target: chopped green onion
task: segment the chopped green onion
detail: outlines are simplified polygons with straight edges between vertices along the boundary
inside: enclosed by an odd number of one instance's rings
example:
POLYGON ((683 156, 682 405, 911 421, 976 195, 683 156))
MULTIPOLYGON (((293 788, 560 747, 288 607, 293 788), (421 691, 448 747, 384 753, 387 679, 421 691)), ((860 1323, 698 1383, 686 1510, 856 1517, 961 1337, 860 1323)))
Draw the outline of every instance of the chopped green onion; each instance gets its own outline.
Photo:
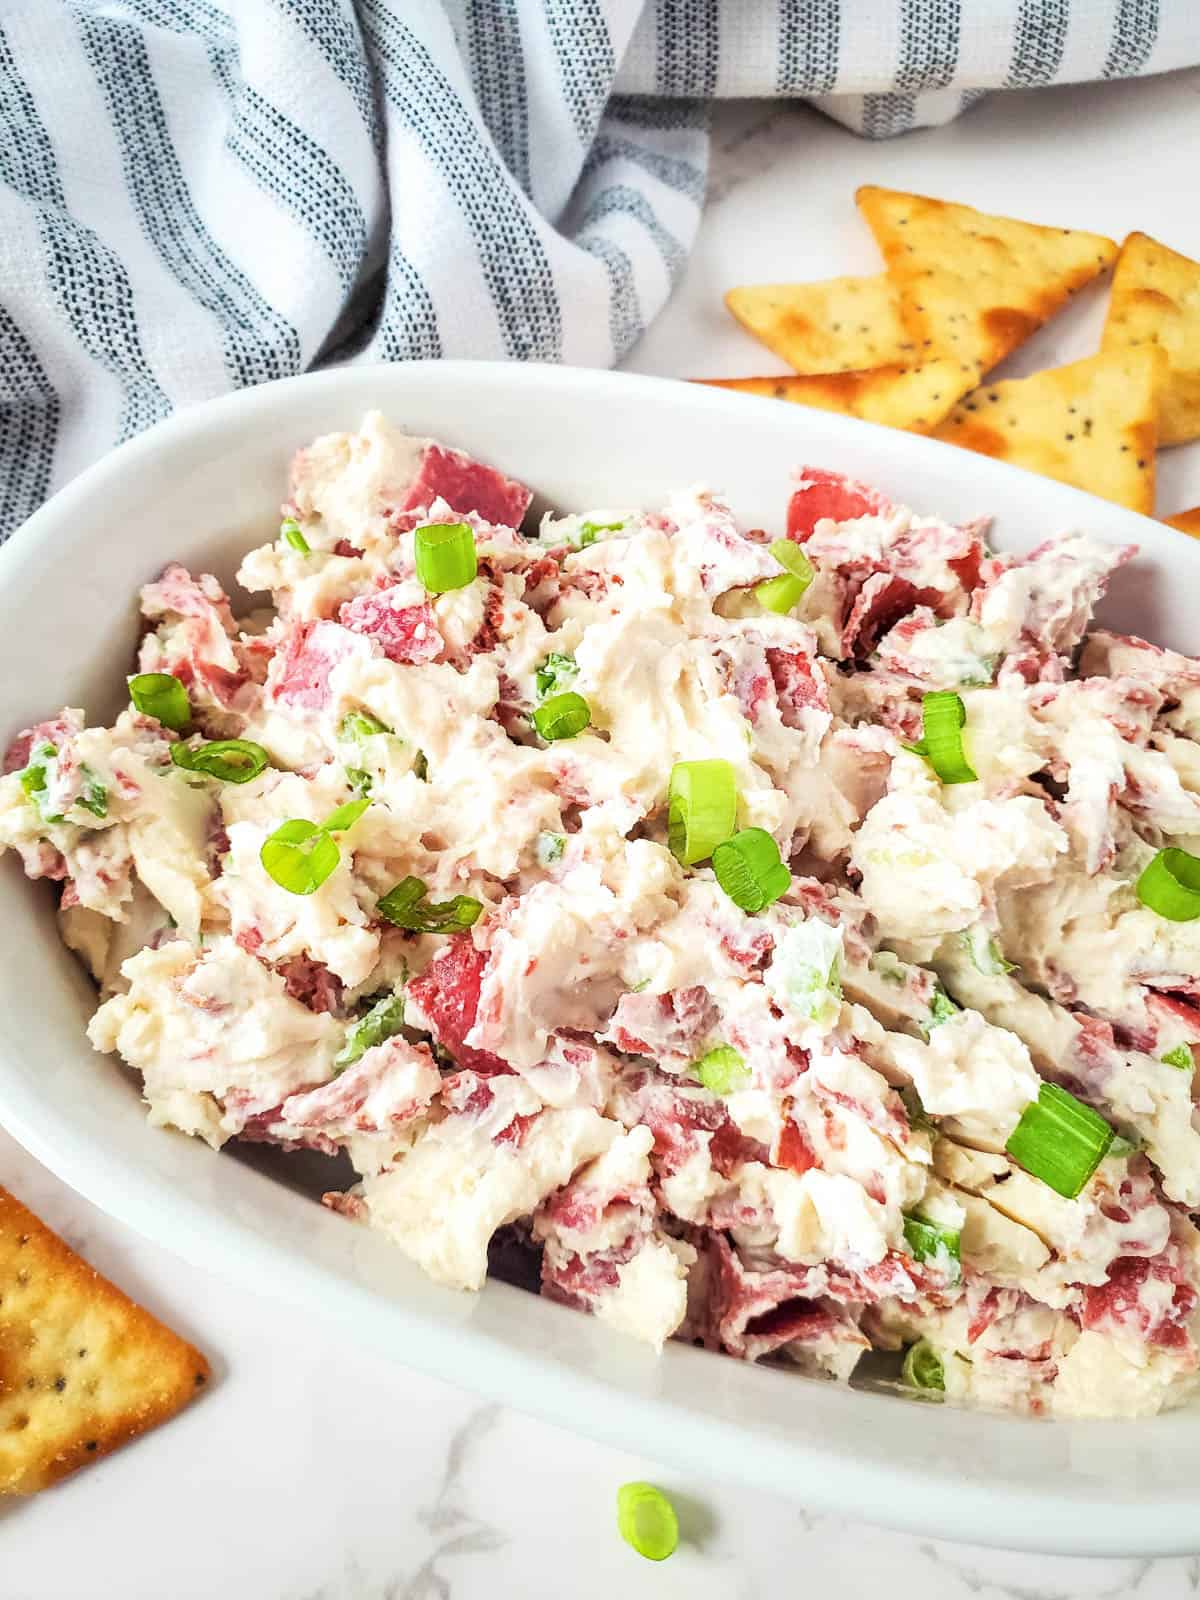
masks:
POLYGON ((293 894, 308 895, 320 887, 337 867, 340 857, 338 846, 324 829, 305 819, 291 819, 281 824, 265 841, 260 852, 260 860, 265 871, 281 887, 293 894))
POLYGON ((939 982, 937 983, 931 1000, 928 1019, 920 1025, 927 1038, 932 1029, 946 1022, 959 1013, 962 1009, 946 992, 939 982))
POLYGON ((723 758, 675 763, 670 774, 668 793, 668 840, 671 851, 683 865, 691 865, 710 857, 717 846, 732 835, 736 826, 737 792, 734 768, 723 758))
POLYGON ((339 725, 338 734, 341 739, 359 742, 367 738, 382 734, 386 734, 391 731, 380 721, 369 713, 359 710, 347 712, 339 725))
POLYGON ((1107 1152, 1107 1158, 1127 1158, 1133 1154, 1138 1152, 1144 1148, 1144 1141, 1139 1138, 1129 1139, 1120 1134, 1115 1134, 1107 1152))
POLYGON ((176 676, 165 673, 142 673, 128 679, 129 695, 135 708, 144 715, 156 718, 162 725, 174 731, 182 731, 191 721, 191 710, 186 688, 176 676))
POLYGON ((920 1340, 909 1348, 905 1356, 902 1368, 902 1380, 905 1385, 918 1390, 945 1391, 944 1367, 941 1359, 932 1345, 927 1340, 920 1340))
POLYGON ((363 797, 347 802, 337 808, 321 825, 322 831, 328 834, 348 830, 365 812, 371 803, 368 798, 363 797))
POLYGON ((925 758, 943 784, 947 785, 978 781, 977 775, 966 759, 963 748, 962 733, 966 718, 964 703, 959 695, 951 691, 926 692, 922 699, 923 739, 906 747, 925 758))
POLYGON ((361 796, 369 796, 373 786, 373 776, 365 769, 354 767, 344 768, 347 784, 361 796))
POLYGON ((425 525, 416 529, 414 549, 417 576, 428 592, 437 594, 465 587, 475 579, 477 572, 477 553, 472 529, 465 523, 425 525))
POLYGON ((85 764, 81 764, 80 773, 83 783, 82 792, 76 803, 81 807, 100 819, 106 818, 108 811, 108 792, 106 786, 85 764))
POLYGON ((752 1075, 741 1054, 730 1045, 720 1044, 710 1049, 691 1064, 690 1070, 700 1083, 713 1094, 726 1095, 746 1085, 750 1080, 752 1075))
POLYGON ((754 595, 766 609, 780 614, 788 612, 795 606, 814 580, 815 573, 810 561, 798 545, 788 538, 772 542, 770 552, 784 570, 781 575, 763 581, 755 586, 754 595))
POLYGON ((1015 965, 1005 959, 995 938, 990 936, 982 924, 976 924, 971 928, 963 931, 959 937, 977 971, 986 976, 1001 976, 1015 969, 1015 965))
POLYGON ((46 763, 58 755, 57 747, 48 741, 41 744, 35 752, 31 752, 31 760, 19 774, 19 782, 24 793, 31 798, 45 791, 47 783, 46 763))
POLYGON ((918 1212, 903 1215, 903 1231, 905 1240, 914 1259, 918 1262, 931 1262, 945 1271, 951 1282, 957 1283, 961 1277, 960 1230, 942 1226, 927 1219, 918 1212))
POLYGON ((937 1133, 936 1126, 925 1111, 916 1086, 906 1085, 899 1090, 900 1097, 905 1107, 911 1130, 937 1133))
POLYGON ((171 760, 177 766, 221 781, 242 784, 259 776, 271 763, 270 754, 258 743, 241 739, 230 739, 203 743, 194 749, 180 741, 171 746, 171 760))
POLYGON ((472 926, 482 912, 482 903, 472 896, 458 895, 445 902, 435 903, 427 901, 427 885, 418 878, 408 875, 377 901, 377 912, 395 926, 413 932, 447 933, 464 931, 472 926))
POLYGON ((537 865, 543 868, 547 868, 562 859, 567 841, 566 835, 547 831, 539 834, 535 846, 537 865))
POLYGON ((1195 1064, 1192 1048, 1188 1043, 1181 1043, 1162 1055, 1160 1059, 1163 1063, 1178 1069, 1192 1072, 1195 1064))
POLYGON ((280 532, 281 536, 288 545, 302 555, 311 555, 311 549, 297 521, 291 518, 287 518, 281 523, 280 532))
POLYGON ((1006 1145, 1007 1153, 1024 1169, 1066 1198, 1075 1198, 1085 1186, 1112 1145, 1114 1130, 1103 1118, 1058 1085, 1042 1083, 1037 1100, 1027 1105, 1006 1145))
POLYGON ((551 742, 574 737, 588 727, 591 721, 590 707, 583 697, 572 691, 551 695, 533 710, 532 719, 537 732, 542 739, 551 742))
POLYGON ((1190 921, 1200 917, 1200 858, 1180 848, 1169 847, 1160 850, 1140 874, 1136 884, 1136 894, 1141 903, 1165 919, 1178 922, 1190 921))
POLYGON ((744 911, 751 914, 759 912, 779 899, 791 887, 791 875, 772 836, 762 828, 743 829, 718 845, 712 852, 712 866, 720 887, 744 911))
POLYGON ((564 689, 578 676, 579 668, 574 655, 552 651, 539 664, 535 673, 535 687, 539 701, 544 701, 547 697, 564 689))
POLYGON ((679 1534, 676 1513, 670 1501, 660 1490, 645 1482, 630 1482, 619 1487, 617 1498, 617 1516, 620 1535, 637 1553, 652 1561, 663 1561, 677 1549, 679 1534))
POLYGON ((903 987, 907 982, 907 968, 892 951, 882 949, 873 953, 869 959, 869 967, 886 983, 903 987))
POLYGON ((394 993, 384 997, 348 1028, 343 1046, 334 1059, 335 1070, 341 1071, 355 1062, 369 1049, 392 1037, 400 1031, 404 1022, 404 1003, 402 994, 394 993))
POLYGON ((606 523, 599 523, 589 520, 585 520, 579 526, 579 548, 586 548, 595 543, 598 533, 622 531, 625 527, 625 521, 617 521, 606 523))

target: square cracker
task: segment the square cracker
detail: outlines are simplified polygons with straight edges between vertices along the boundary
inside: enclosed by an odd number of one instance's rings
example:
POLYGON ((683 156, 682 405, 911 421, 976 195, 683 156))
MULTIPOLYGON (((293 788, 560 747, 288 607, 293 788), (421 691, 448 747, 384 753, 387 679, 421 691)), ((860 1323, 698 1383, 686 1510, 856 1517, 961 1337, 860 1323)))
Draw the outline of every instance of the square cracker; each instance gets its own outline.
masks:
POLYGON ((1133 233, 1126 239, 1116 266, 1102 344, 1102 349, 1131 349, 1145 343, 1157 343, 1167 354, 1167 371, 1161 403, 1159 444, 1179 445, 1200 437, 1200 263, 1170 249, 1145 234, 1133 233))
POLYGON ((826 374, 856 371, 911 362, 915 346, 905 329, 895 288, 886 273, 868 277, 842 277, 816 282, 740 286, 729 290, 725 297, 727 308, 744 327, 800 374, 826 374))
POLYGON ((879 245, 900 298, 901 313, 908 332, 921 350, 967 362, 982 376, 1005 357, 1066 303, 1069 297, 1112 264, 1118 250, 1114 242, 1102 236, 988 215, 972 207, 866 185, 858 190, 855 198, 879 245))
POLYGON ((210 1367, 203 1356, 102 1277, 8 1192, 0 1187, 0 1493, 25 1494, 40 1490, 169 1418, 190 1401, 207 1382, 210 1367))
POLYGON ((1193 537, 1200 538, 1200 506, 1199 506, 1162 519, 1170 526, 1193 537))
POLYGON ((936 431, 935 437, 1085 489, 1148 515, 1153 515, 1158 402, 1164 365, 1161 352, 1148 346, 1133 350, 1103 352, 1067 366, 1044 371, 1027 378, 983 385, 966 397, 936 431))
POLYGON ((713 386, 809 406, 908 431, 927 433, 933 431, 975 381, 975 371, 954 360, 932 360, 915 369, 892 365, 865 371, 813 375, 714 380, 697 380, 713 386))

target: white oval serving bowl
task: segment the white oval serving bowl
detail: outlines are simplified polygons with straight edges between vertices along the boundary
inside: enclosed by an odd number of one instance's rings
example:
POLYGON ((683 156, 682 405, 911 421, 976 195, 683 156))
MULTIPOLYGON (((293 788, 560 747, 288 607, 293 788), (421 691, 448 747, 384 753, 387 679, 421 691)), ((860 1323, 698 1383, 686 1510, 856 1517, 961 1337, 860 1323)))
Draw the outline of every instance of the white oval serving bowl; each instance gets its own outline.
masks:
MULTIPOLYGON (((0 1121, 41 1161, 103 1209, 188 1259, 271 1291, 422 1369, 598 1438, 669 1461, 701 1478, 728 1477, 831 1511, 937 1536, 1066 1553, 1178 1554, 1195 1550, 1195 1483, 1200 1480, 1200 1408, 1140 1422, 1051 1424, 973 1413, 835 1386, 675 1345, 660 1357, 579 1314, 498 1282, 474 1298, 435 1286, 386 1241, 228 1155, 148 1125, 132 1078, 88 1047, 83 1028, 94 1002, 89 983, 57 937, 50 886, 26 884, 12 854, 2 861, 7 901, 0 969, 0 1121)), ((229 578, 241 551, 272 536, 291 452, 318 433, 355 427, 364 410, 377 406, 399 424, 465 449, 523 479, 558 507, 661 502, 672 489, 702 480, 726 494, 743 523, 782 531, 790 470, 801 462, 846 471, 923 510, 959 519, 993 512, 998 546, 1023 549, 1064 527, 1142 546, 1142 557, 1117 577, 1103 614, 1110 623, 1182 649, 1200 650, 1200 543, 1096 498, 938 443, 804 409, 662 380, 560 368, 456 362, 341 369, 246 390, 178 415, 119 449, 64 489, 0 550, 0 627, 7 669, 0 681, 0 739, 67 704, 86 706, 91 721, 115 713, 136 636, 136 590, 170 558, 229 578)))

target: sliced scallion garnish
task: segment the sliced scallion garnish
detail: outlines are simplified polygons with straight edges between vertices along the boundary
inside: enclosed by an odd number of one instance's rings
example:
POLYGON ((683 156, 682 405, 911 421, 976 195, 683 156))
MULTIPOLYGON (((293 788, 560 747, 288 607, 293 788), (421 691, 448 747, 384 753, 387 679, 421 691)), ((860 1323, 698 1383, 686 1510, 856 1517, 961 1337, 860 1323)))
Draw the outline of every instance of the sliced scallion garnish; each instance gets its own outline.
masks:
POLYGON ((1137 879, 1136 894, 1141 903, 1165 919, 1178 922, 1190 921, 1200 917, 1200 858, 1178 847, 1169 847, 1159 850, 1137 879))
POLYGON ((446 902, 434 903, 427 900, 427 885, 416 876, 407 876, 377 901, 377 912, 396 927, 415 932, 444 933, 464 931, 472 926, 482 912, 482 903, 474 897, 458 894, 446 902))
POLYGON ((752 1076, 740 1052, 728 1044, 720 1044, 711 1048, 691 1064, 690 1070, 700 1083, 713 1094, 726 1095, 746 1085, 752 1076))
POLYGON ((922 741, 907 747, 925 758, 943 784, 948 785, 978 781, 977 775, 964 755, 962 732, 966 719, 965 706, 960 696, 952 691, 925 692, 922 699, 923 735, 922 741))
POLYGON ((271 763, 269 753, 260 745, 252 741, 237 739, 206 742, 194 748, 180 741, 171 746, 171 760, 178 767, 226 782, 241 784, 250 781, 260 775, 271 763))
POLYGON ((311 554, 311 549, 297 521, 291 518, 287 518, 282 521, 280 528, 280 534, 283 539, 292 549, 305 556, 311 554))
POLYGON ((334 1059, 334 1069, 341 1071, 355 1062, 368 1050, 398 1033, 404 1022, 404 1000, 399 992, 384 997, 348 1028, 343 1046, 334 1059))
POLYGON ((663 1561, 677 1549, 679 1533, 676 1513, 670 1501, 660 1490, 645 1482, 630 1482, 619 1487, 617 1498, 617 1516, 620 1535, 637 1553, 652 1561, 663 1561))
POLYGON ((1101 1116, 1058 1085, 1043 1082, 1036 1100, 1027 1105, 1006 1145, 1007 1153, 1023 1168, 1065 1198, 1075 1198, 1085 1186, 1112 1145, 1114 1130, 1101 1116))
POLYGON ((755 914, 778 900, 791 887, 791 874, 782 859, 774 838, 762 828, 748 828, 740 831, 718 845, 712 852, 712 867, 720 887, 746 913, 755 914))
POLYGON ((39 745, 36 751, 31 751, 29 761, 18 775, 21 788, 30 799, 45 791, 47 784, 47 763, 58 755, 57 747, 52 743, 47 741, 39 745))
POLYGON ((764 608, 781 615, 793 609, 813 582, 815 573, 811 563, 799 545, 787 539, 773 541, 770 547, 771 553, 784 570, 780 575, 763 581, 755 586, 755 596, 764 608))
POLYGON ((957 1282, 961 1276, 961 1230, 940 1225, 928 1219, 918 1212, 903 1215, 903 1234, 913 1258, 920 1263, 930 1262, 943 1269, 951 1282, 957 1282))
POLYGON ((414 540, 414 553, 417 577, 428 592, 436 594, 463 588, 472 582, 477 574, 477 553, 472 529, 465 523, 427 525, 416 529, 414 540))
POLYGON ((371 803, 368 798, 361 797, 352 801, 347 802, 335 809, 322 825, 323 831, 330 834, 347 830, 365 813, 371 803))
POLYGON ((162 725, 175 731, 182 731, 191 721, 191 710, 187 692, 182 682, 175 675, 164 673, 142 673, 128 679, 129 696, 136 709, 144 715, 156 718, 162 725))
POLYGON ((960 1012, 961 1008, 947 993, 940 983, 936 983, 927 1018, 921 1025, 927 1038, 932 1029, 945 1023, 960 1012))
POLYGON ((338 732, 340 739, 360 742, 367 738, 391 732, 386 725, 369 713, 362 710, 355 710, 345 714, 339 725, 338 732))
POLYGON ((281 824, 265 841, 261 849, 260 858, 264 870, 281 887, 292 894, 309 895, 316 891, 337 867, 340 857, 338 845, 322 828, 306 819, 289 819, 281 824))
POLYGON ((82 781, 82 791, 76 803, 99 819, 106 819, 108 811, 108 790, 102 781, 85 764, 81 764, 80 773, 82 781))
POLYGON ((579 667, 573 655, 559 652, 550 652, 539 664, 535 672, 535 688, 539 702, 567 688, 578 677, 579 667))
POLYGON ((934 1347, 926 1340, 920 1340, 907 1349, 902 1367, 902 1381, 911 1388, 928 1391, 945 1391, 944 1367, 941 1359, 934 1347))
POLYGON ((1192 1072, 1195 1064, 1192 1048, 1188 1043, 1180 1043, 1162 1055, 1160 1059, 1163 1063, 1181 1070, 1192 1072))
POLYGON ((676 762, 671 771, 668 790, 668 840, 671 851, 683 865, 691 865, 710 857, 717 846, 732 835, 736 826, 737 790, 734 770, 729 762, 722 759, 676 762))
POLYGON ((532 719, 539 736, 547 742, 553 742, 574 737, 587 728, 591 721, 591 712, 586 699, 573 691, 551 695, 533 710, 532 719))

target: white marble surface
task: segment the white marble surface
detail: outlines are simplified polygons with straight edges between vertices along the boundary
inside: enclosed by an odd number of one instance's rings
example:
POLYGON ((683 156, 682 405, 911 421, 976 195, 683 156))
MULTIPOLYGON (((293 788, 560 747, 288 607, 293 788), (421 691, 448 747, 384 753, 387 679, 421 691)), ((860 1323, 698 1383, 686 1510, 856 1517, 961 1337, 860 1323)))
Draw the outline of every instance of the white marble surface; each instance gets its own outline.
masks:
MULTIPOLYGON (((945 1600, 1167 1599, 1200 1591, 1200 1556, 1152 1562, 1034 1557, 915 1539, 804 1511, 785 1495, 766 1503, 698 1473, 687 1478, 494 1407, 358 1349, 351 1328, 302 1323, 266 1289, 256 1298, 190 1268, 111 1222, 49 1175, 0 1132, 0 1177, 103 1270, 201 1345, 213 1359, 216 1381, 205 1399, 170 1427, 31 1502, 0 1507, 0 1600, 74 1600, 94 1594, 149 1600, 484 1600, 484 1596, 745 1600, 787 1592, 945 1600), (615 1488, 633 1476, 660 1481, 679 1505, 685 1542, 663 1567, 640 1561, 614 1534, 615 1488)), ((631 370, 680 375, 733 375, 782 370, 726 316, 720 294, 728 285, 875 269, 873 246, 851 203, 855 184, 871 181, 959 198, 999 211, 1121 235, 1137 227, 1200 256, 1200 212, 1194 203, 1200 71, 1142 84, 990 101, 957 124, 882 146, 864 144, 803 109, 733 106, 719 116, 710 208, 692 264, 673 304, 626 364, 631 370)), ((1102 316, 1102 293, 1084 297, 1010 364, 1017 372, 1089 352, 1102 316)), ((1171 453, 1160 476, 1162 512, 1200 502, 1200 444, 1171 453)))

